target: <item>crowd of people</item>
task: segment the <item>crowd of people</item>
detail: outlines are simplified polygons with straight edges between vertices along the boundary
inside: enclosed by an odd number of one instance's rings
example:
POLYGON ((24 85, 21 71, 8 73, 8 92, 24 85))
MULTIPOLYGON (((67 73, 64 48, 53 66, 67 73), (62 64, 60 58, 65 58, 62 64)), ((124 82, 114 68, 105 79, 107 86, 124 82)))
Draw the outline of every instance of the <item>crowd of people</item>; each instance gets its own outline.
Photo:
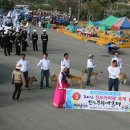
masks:
MULTIPOLYGON (((31 23, 30 26, 28 24, 28 30, 23 24, 18 30, 16 26, 13 26, 9 29, 5 28, 7 27, 2 26, 0 32, 0 45, 1 47, 4 51, 5 56, 10 55, 13 50, 14 46, 16 51, 15 55, 21 55, 21 59, 16 63, 16 67, 14 71, 13 69, 12 76, 12 85, 14 84, 15 85, 15 89, 13 93, 12 99, 15 100, 19 100, 22 89, 23 84, 27 90, 28 89, 29 89, 28 77, 28 73, 29 61, 25 59, 25 55, 23 52, 27 51, 28 43, 28 39, 30 40, 31 38, 32 42, 33 48, 34 51, 38 51, 38 47, 37 42, 39 37, 37 32, 34 28, 32 35, 30 29, 31 23)), ((69 53, 65 53, 63 58, 61 61, 61 70, 59 74, 58 82, 55 90, 54 95, 53 105, 56 107, 64 107, 65 101, 66 90, 69 86, 68 80, 70 77, 70 68, 71 68, 70 64, 69 53)), ((42 36, 40 37, 42 41, 42 48, 43 58, 37 63, 37 67, 41 68, 41 72, 40 89, 46 88, 44 87, 50 88, 49 82, 51 66, 51 62, 48 58, 47 50, 48 36, 45 29, 44 28, 42 36), (44 78, 46 82, 46 85, 44 85, 44 78)), ((119 75, 121 71, 122 67, 122 59, 120 58, 118 53, 115 53, 115 57, 112 60, 111 64, 108 68, 109 76, 108 87, 108 91, 112 91, 114 87, 114 91, 118 91, 119 89, 119 75)), ((91 86, 91 77, 93 70, 96 66, 94 59, 95 56, 93 54, 89 54, 86 66, 88 72, 86 80, 86 88, 87 88, 91 86)), ((55 22, 58 17, 51 17, 51 23, 55 22)), ((44 13, 40 13, 39 15, 41 16, 40 19, 43 17, 44 13)), ((34 20, 32 20, 33 24, 34 20)), ((44 16, 47 16, 47 12, 46 15, 44 16)), ((22 20, 21 23, 19 24, 22 24, 22 20)))
MULTIPOLYGON (((23 52, 27 51, 28 44, 28 40, 32 40, 33 48, 34 51, 38 51, 38 47, 37 43, 38 39, 38 34, 36 30, 32 30, 32 25, 46 28, 52 24, 61 25, 68 25, 70 20, 70 16, 64 14, 64 13, 48 11, 36 10, 38 11, 30 11, 30 10, 25 8, 21 9, 17 8, 13 8, 15 9, 10 11, 6 14, 0 15, 0 44, 1 48, 3 48, 5 56, 10 55, 11 55, 11 53, 14 49, 15 48, 16 53, 14 54, 19 55, 23 52), (32 33, 33 31, 33 35, 32 33)), ((44 47, 43 53, 45 53, 47 48, 48 36, 46 33, 46 31, 44 28, 43 33, 41 36, 41 38, 43 45, 43 49, 44 47)))

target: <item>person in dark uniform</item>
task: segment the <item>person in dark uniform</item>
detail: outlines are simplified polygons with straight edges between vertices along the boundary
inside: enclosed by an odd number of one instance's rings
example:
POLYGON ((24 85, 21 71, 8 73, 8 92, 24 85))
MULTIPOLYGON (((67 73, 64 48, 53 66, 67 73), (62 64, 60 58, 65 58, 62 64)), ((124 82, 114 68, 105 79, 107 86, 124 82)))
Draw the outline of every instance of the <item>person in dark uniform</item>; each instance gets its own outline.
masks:
POLYGON ((4 38, 4 32, 5 31, 1 30, 1 48, 3 48, 4 38))
POLYGON ((37 41, 38 39, 38 33, 37 35, 36 30, 33 30, 34 33, 32 35, 33 49, 34 51, 38 51, 37 41))
POLYGON ((21 36, 19 32, 17 32, 15 41, 16 51, 16 55, 20 55, 21 53, 21 47, 20 49, 21 41, 21 36))
POLYGON ((0 30, 0 44, 1 48, 2 48, 1 44, 2 46, 2 30, 0 30))
POLYGON ((4 34, 4 43, 3 41, 4 53, 6 57, 8 52, 8 55, 10 55, 10 38, 8 32, 4 32, 5 36, 4 34))
POLYGON ((15 44, 16 34, 17 33, 15 28, 13 28, 12 33, 12 38, 13 44, 15 44))
POLYGON ((12 34, 14 33, 10 32, 9 37, 10 35, 10 52, 12 52, 13 42, 13 35, 12 34))
POLYGON ((22 51, 26 51, 27 45, 28 47, 27 40, 27 31, 25 29, 22 33, 22 51))
POLYGON ((42 45, 42 49, 44 55, 47 51, 47 46, 48 40, 48 36, 45 29, 44 31, 43 29, 43 34, 41 35, 42 45))

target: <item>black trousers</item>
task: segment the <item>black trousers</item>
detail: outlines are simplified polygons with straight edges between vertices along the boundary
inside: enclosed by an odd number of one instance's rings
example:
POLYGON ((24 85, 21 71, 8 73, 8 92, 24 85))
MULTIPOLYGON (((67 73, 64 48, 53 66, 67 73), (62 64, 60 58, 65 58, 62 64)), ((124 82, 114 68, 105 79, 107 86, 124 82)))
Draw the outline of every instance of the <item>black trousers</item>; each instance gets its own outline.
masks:
POLYGON ((9 45, 10 52, 12 52, 12 48, 13 44, 14 43, 10 42, 10 47, 9 45))
POLYGON ((16 99, 19 100, 22 89, 22 83, 15 83, 15 89, 13 93, 12 99, 16 99), (16 95, 17 95, 17 96, 16 97, 16 95))
POLYGON ((24 72, 23 73, 23 74, 25 81, 26 84, 25 84, 27 88, 29 87, 28 84, 28 71, 24 72))
POLYGON ((4 53, 6 57, 8 52, 8 55, 10 55, 10 47, 8 46, 4 46, 4 53))
POLYGON ((42 44, 42 48, 43 54, 47 52, 47 41, 43 41, 42 44))
POLYGON ((49 74, 50 76, 49 70, 41 70, 41 83, 40 87, 43 87, 44 80, 44 76, 46 79, 46 87, 49 87, 49 74))
POLYGON ((67 78, 70 78, 70 70, 71 69, 67 68, 66 73, 67 78))
POLYGON ((21 53, 20 45, 16 45, 16 55, 20 55, 21 53))
POLYGON ((109 88, 107 89, 110 91, 112 91, 113 86, 114 87, 114 91, 118 91, 119 89, 119 81, 117 77, 117 79, 113 79, 109 78, 108 85, 109 88))
POLYGON ((38 51, 37 41, 35 40, 33 40, 33 49, 34 51, 38 51))
POLYGON ((22 51, 26 51, 27 47, 27 42, 23 42, 22 45, 22 51))

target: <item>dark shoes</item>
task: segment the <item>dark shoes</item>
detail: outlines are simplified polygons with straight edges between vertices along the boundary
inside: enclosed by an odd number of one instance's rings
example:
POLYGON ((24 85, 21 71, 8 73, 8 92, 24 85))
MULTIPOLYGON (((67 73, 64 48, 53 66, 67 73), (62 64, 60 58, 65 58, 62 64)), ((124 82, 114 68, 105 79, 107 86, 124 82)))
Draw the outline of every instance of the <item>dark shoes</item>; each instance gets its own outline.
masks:
POLYGON ((46 86, 46 88, 52 88, 50 86, 46 86))
MULTIPOLYGON (((44 89, 44 87, 42 86, 40 86, 40 89, 44 89)), ((52 88, 50 86, 46 86, 46 88, 52 88)))
POLYGON ((15 100, 19 101, 19 98, 16 98, 12 97, 12 100, 15 100))

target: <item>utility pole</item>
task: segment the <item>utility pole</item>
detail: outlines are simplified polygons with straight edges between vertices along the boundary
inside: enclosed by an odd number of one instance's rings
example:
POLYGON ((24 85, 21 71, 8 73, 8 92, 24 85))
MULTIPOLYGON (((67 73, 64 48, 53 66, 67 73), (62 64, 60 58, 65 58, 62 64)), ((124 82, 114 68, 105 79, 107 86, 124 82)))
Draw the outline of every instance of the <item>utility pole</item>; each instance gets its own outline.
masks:
POLYGON ((78 22, 80 18, 81 5, 81 0, 78 0, 78 22))

